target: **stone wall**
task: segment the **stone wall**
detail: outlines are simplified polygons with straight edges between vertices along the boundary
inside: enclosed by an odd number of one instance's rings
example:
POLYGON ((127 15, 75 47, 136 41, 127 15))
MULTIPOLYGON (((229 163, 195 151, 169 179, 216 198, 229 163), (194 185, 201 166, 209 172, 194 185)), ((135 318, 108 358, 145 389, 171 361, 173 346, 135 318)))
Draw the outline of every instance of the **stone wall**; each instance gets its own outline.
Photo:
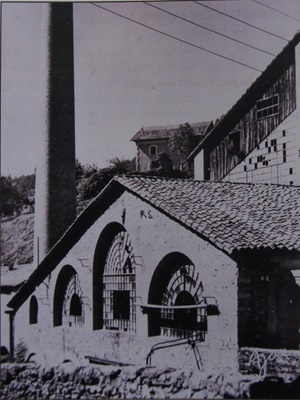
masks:
POLYGON ((240 375, 232 375, 229 370, 226 374, 210 375, 193 370, 176 370, 172 368, 134 367, 127 367, 97 366, 77 367, 68 363, 57 367, 40 368, 32 364, 2 364, 0 397, 5 399, 22 398, 74 399, 89 398, 201 398, 248 398, 250 385, 256 379, 252 376, 244 377, 240 375))

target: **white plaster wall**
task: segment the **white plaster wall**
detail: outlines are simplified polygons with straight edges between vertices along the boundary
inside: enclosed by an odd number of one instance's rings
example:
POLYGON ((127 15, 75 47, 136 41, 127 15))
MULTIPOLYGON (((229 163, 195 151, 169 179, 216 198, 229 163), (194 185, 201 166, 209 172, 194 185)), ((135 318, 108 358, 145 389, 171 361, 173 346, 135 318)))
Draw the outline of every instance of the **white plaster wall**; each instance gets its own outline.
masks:
MULTIPOLYGON (((202 360, 207 368, 213 366, 230 366, 237 369, 237 271, 236 264, 222 252, 162 214, 146 203, 126 191, 94 224, 83 236, 46 280, 49 290, 44 283, 35 291, 39 302, 39 321, 37 325, 29 325, 29 299, 20 309, 16 318, 16 342, 21 338, 27 342, 30 350, 38 353, 40 359, 54 365, 60 360, 78 358, 82 364, 86 355, 132 363, 145 364, 146 357, 153 343, 167 339, 163 337, 148 338, 148 319, 137 306, 137 333, 133 333, 99 330, 93 331, 92 310, 92 273, 94 253, 99 236, 107 224, 114 221, 121 223, 123 210, 126 209, 125 227, 129 235, 136 259, 139 264, 136 268, 137 304, 147 304, 150 282, 156 268, 163 257, 172 252, 181 252, 193 262, 200 274, 204 289, 203 296, 215 296, 220 307, 221 315, 208 317, 208 333, 205 342, 199 346, 202 356, 202 360), (85 298, 85 325, 81 327, 53 327, 53 298, 56 280, 61 268, 67 264, 72 266, 78 273, 85 298), (141 217, 141 210, 145 213, 149 218, 141 217), (43 305, 40 298, 44 298, 43 305), (84 260, 81 264, 80 258, 84 260)), ((195 366, 195 358, 189 345, 170 351, 163 351, 153 355, 153 363, 183 367, 185 365, 195 366)))
POLYGON ((201 150, 198 155, 194 158, 194 176, 195 180, 199 180, 200 181, 204 180, 204 150, 201 150))
POLYGON ((258 183, 268 183, 290 185, 300 185, 300 129, 299 108, 298 108, 284 121, 264 140, 239 164, 226 176, 224 177, 223 181, 235 182, 258 183), (276 139, 276 148, 270 142, 276 139), (259 156, 263 157, 263 161, 257 162, 259 156), (284 163, 284 151, 286 155, 286 160, 284 163), (263 165, 264 160, 269 165, 263 165))
POLYGON ((12 295, 6 294, 2 294, 1 292, 1 308, 0 306, 1 312, 1 335, 0 339, 1 346, 5 346, 9 352, 10 347, 9 340, 9 315, 4 312, 7 310, 6 305, 12 297, 12 295))

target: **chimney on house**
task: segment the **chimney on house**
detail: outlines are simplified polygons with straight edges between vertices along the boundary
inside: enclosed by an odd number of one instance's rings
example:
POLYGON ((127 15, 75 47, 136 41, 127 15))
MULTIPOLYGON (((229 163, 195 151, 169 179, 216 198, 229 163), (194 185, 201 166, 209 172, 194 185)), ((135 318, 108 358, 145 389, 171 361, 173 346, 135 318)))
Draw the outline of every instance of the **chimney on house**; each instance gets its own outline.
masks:
POLYGON ((72 3, 57 3, 43 3, 44 10, 42 27, 41 74, 41 84, 44 95, 43 104, 43 117, 42 140, 39 152, 40 160, 37 167, 36 177, 35 234, 35 246, 34 257, 36 266, 42 260, 53 246, 60 238, 76 217, 76 191, 75 168, 75 133, 74 110, 74 68, 73 45, 73 12, 72 3))

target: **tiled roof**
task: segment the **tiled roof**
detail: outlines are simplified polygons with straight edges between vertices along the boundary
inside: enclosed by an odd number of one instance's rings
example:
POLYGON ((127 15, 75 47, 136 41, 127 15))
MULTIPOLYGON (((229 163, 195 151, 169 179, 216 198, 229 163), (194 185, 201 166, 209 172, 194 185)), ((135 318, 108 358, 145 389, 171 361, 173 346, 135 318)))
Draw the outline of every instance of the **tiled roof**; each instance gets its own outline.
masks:
POLYGON ((115 179, 127 189, 152 205, 170 217, 194 232, 207 239, 219 248, 230 254, 235 250, 261 248, 277 249, 300 250, 300 186, 283 186, 268 184, 246 184, 211 182, 205 182, 145 177, 119 177, 115 179))
MULTIPOLYGON (((158 126, 144 127, 135 134, 135 136, 130 140, 137 141, 153 139, 165 139, 171 137, 177 130, 179 125, 171 125, 169 126, 158 126)), ((189 124, 194 130, 196 136, 204 136, 208 127, 209 127, 212 122, 210 120, 209 122, 189 123, 189 124)))
POLYGON ((267 184, 247 184, 192 181, 151 177, 121 176, 113 179, 106 187, 82 213, 50 251, 10 301, 7 306, 16 311, 26 300, 36 288, 55 268, 82 236, 107 209, 127 190, 148 203, 169 217, 230 255, 234 250, 251 249, 267 249, 300 250, 300 186, 282 186, 267 184))

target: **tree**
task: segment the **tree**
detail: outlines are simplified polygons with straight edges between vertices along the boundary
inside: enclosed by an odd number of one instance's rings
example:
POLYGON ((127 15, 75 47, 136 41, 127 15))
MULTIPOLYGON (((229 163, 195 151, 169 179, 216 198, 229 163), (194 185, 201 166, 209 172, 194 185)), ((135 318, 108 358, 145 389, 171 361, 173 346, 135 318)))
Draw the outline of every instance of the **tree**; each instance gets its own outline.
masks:
POLYGON ((119 175, 126 174, 130 174, 134 172, 135 164, 135 160, 127 160, 116 158, 109 160, 109 166, 101 169, 96 167, 95 165, 89 165, 89 164, 82 166, 83 171, 80 170, 82 174, 81 179, 78 180, 77 185, 78 201, 84 201, 89 200, 95 197, 110 181, 114 176, 119 175))
POLYGON ((1 214, 4 216, 11 216, 19 213, 21 208, 24 203, 24 199, 19 192, 10 175, 7 177, 1 177, 1 183, 2 203, 2 207, 1 214))
POLYGON ((173 135, 170 137, 168 145, 170 151, 173 152, 177 150, 181 153, 185 154, 185 156, 188 156, 195 147, 199 141, 199 139, 195 134, 194 129, 187 123, 184 124, 180 124, 173 135))
POLYGON ((173 168, 173 162, 169 154, 165 152, 163 152, 158 154, 156 158, 151 162, 150 171, 149 170, 146 174, 144 173, 139 174, 142 175, 147 175, 164 177, 175 178, 185 178, 185 174, 181 171, 173 168))

